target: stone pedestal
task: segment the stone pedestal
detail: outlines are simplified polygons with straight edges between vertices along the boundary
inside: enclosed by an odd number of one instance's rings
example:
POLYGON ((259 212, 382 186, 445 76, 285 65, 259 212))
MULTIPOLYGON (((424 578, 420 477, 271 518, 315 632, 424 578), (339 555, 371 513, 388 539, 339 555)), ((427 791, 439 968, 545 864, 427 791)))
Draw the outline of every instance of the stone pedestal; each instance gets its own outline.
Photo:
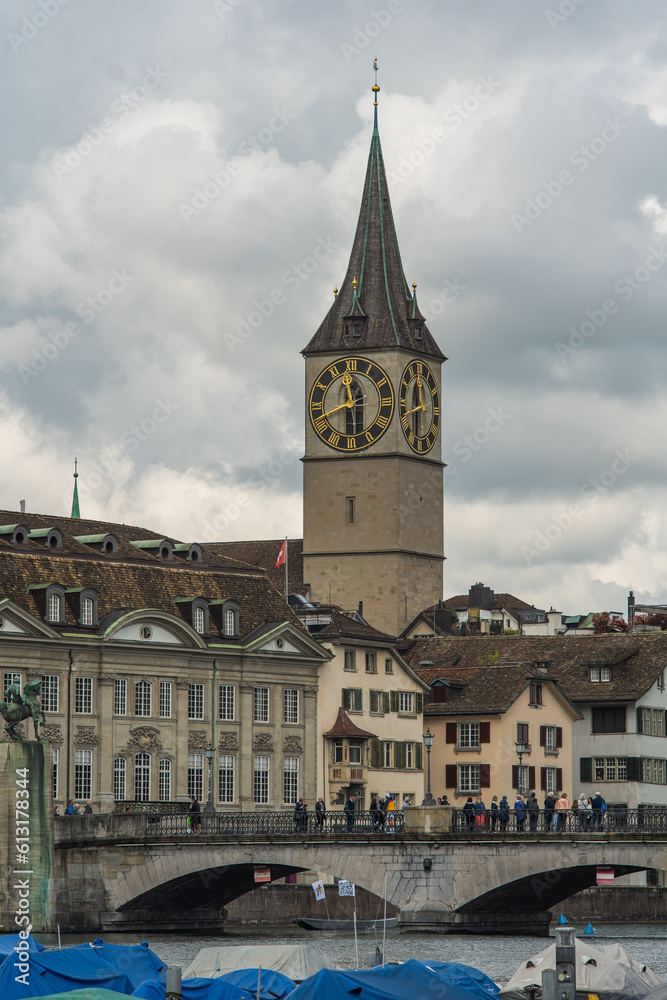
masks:
POLYGON ((49 764, 45 764, 45 748, 40 742, 0 742, 0 855, 2 859, 0 889, 0 921, 4 933, 15 933, 31 925, 34 933, 47 933, 53 931, 51 900, 52 818, 52 784, 50 748, 47 748, 49 764))
POLYGON ((402 810, 404 817, 404 832, 415 834, 443 834, 451 832, 453 819, 453 808, 448 806, 425 807, 421 806, 405 806, 402 810))

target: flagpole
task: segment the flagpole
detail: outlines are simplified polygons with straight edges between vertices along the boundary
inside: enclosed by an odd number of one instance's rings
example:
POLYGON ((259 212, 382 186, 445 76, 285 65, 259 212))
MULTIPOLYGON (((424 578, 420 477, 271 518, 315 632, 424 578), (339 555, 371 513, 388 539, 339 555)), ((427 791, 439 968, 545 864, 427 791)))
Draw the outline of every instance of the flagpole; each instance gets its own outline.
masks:
POLYGON ((358 942, 357 931, 357 919, 356 896, 356 888, 355 886, 354 901, 354 927, 355 945, 356 961, 356 965, 357 971, 359 968, 358 942))
POLYGON ((285 599, 287 602, 289 596, 288 573, 288 540, 286 535, 285 540, 285 599))
POLYGON ((382 961, 384 965, 386 960, 385 956, 386 938, 387 905, 387 869, 385 869, 384 902, 384 910, 383 933, 382 961))

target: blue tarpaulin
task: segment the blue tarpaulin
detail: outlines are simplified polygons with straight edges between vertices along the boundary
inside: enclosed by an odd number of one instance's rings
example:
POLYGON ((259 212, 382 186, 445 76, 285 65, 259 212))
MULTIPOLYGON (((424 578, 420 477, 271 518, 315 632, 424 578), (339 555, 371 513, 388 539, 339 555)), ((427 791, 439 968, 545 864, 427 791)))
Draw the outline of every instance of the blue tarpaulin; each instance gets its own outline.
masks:
POLYGON ((164 981, 166 968, 160 959, 144 944, 131 946, 106 944, 96 942, 58 950, 29 953, 27 972, 18 968, 13 960, 5 961, 0 969, 0 995, 3 1000, 22 1000, 22 998, 47 996, 88 987, 101 988, 129 995, 145 979, 160 979, 164 981))
MULTIPOLYGON (((358 1000, 412 1000, 419 996, 428 996, 430 1000, 471 1000, 471 996, 479 995, 479 982, 474 989, 468 989, 434 969, 429 968, 426 962, 411 960, 399 966, 383 965, 370 970, 342 971, 323 970, 301 984, 291 996, 289 1000, 349 1000, 351 995, 358 1000)), ((483 994, 488 998, 493 995, 488 991, 483 994)), ((444 966, 449 963, 431 963, 444 966)))
POLYGON ((500 993, 499 988, 492 979, 480 970, 462 963, 442 962, 427 960, 413 960, 419 964, 432 970, 447 981, 468 991, 482 1000, 492 1000, 499 997, 500 993))
MULTIPOLYGON (((296 984, 282 973, 276 971, 262 969, 260 981, 260 1000, 271 1000, 275 998, 282 1000, 295 990, 296 984)), ((257 991, 259 972, 258 968, 248 968, 229 971, 220 976, 220 980, 226 981, 246 990, 256 997, 257 991)))
MULTIPOLYGON (((221 978, 217 979, 199 978, 182 979, 181 989, 183 1000, 250 1000, 248 992, 232 983, 226 982, 221 978)), ((165 985, 154 980, 142 982, 135 990, 132 995, 140 1000, 165 1000, 165 985)))
POLYGON ((26 940, 28 944, 28 948, 30 952, 44 951, 44 946, 34 938, 31 933, 26 939, 19 938, 19 934, 8 934, 6 935, 0 935, 0 964, 4 961, 7 956, 13 953, 15 954, 14 949, 20 940, 26 940))

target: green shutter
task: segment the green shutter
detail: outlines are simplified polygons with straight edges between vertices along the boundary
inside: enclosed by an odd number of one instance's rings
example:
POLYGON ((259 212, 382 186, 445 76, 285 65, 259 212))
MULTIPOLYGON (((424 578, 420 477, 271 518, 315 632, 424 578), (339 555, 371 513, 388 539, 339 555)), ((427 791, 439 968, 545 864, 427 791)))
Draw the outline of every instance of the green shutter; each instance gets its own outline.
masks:
POLYGON ((362 690, 360 689, 353 689, 354 701, 354 710, 359 712, 363 711, 362 690))
POLYGON ((406 756, 405 743, 404 741, 394 741, 394 767, 397 768, 404 769, 405 767, 406 756))
POLYGON ((351 693, 349 689, 342 689, 342 705, 343 709, 347 711, 350 710, 351 704, 351 693))
POLYGON ((420 741, 415 744, 415 765, 417 769, 423 769, 423 745, 420 741))
POLYGON ((371 740, 370 747, 370 766, 376 768, 379 766, 380 760, 380 741, 375 738, 371 740))
POLYGON ((390 696, 391 712, 399 712, 399 696, 398 691, 392 691, 390 692, 390 696))
POLYGON ((416 712, 419 714, 423 713, 423 692, 418 692, 415 696, 416 708, 416 712))
POLYGON ((384 714, 389 714, 390 710, 390 697, 389 692, 383 691, 382 694, 382 710, 384 714))
POLYGON ((370 709, 371 713, 377 713, 379 710, 379 692, 372 690, 370 692, 370 709))

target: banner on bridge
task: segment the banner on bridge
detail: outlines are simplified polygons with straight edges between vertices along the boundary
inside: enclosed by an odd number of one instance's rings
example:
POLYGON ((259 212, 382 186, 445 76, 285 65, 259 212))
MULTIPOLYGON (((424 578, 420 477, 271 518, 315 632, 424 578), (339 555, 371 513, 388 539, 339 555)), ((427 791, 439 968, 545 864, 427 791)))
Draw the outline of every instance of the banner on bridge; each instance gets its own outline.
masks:
POLYGON ((316 900, 321 901, 319 900, 325 899, 325 894, 324 885, 322 880, 312 883, 312 887, 315 894, 316 900))
POLYGON ((614 882, 614 868, 602 868, 598 867, 596 870, 596 885, 612 885, 614 882))
POLYGON ((257 883, 271 882, 271 873, 270 866, 261 866, 263 867, 254 866, 254 882, 257 883))
POLYGON ((339 896, 355 896, 355 884, 349 881, 345 880, 340 880, 338 884, 339 896))

